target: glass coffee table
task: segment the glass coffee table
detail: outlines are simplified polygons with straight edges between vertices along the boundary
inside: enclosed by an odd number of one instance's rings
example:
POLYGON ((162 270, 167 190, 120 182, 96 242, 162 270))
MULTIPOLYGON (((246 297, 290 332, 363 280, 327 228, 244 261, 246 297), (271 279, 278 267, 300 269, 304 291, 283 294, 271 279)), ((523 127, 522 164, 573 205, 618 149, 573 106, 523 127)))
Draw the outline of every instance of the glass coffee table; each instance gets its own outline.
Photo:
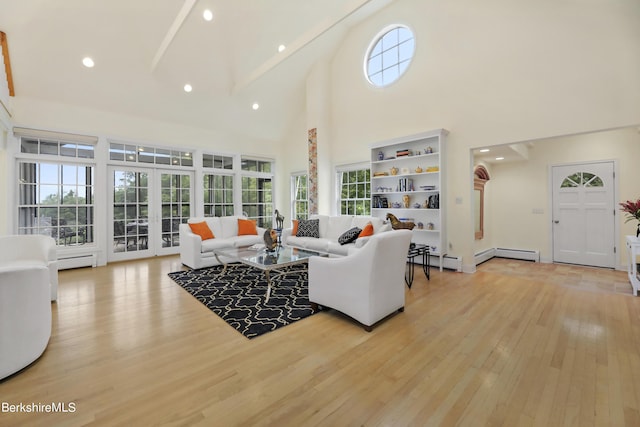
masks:
POLYGON ((265 274, 267 282, 266 302, 268 302, 273 285, 273 278, 290 273, 287 271, 281 271, 285 267, 300 264, 308 264, 309 257, 316 256, 326 256, 326 254, 317 252, 290 247, 280 247, 272 253, 263 249, 254 249, 250 247, 238 247, 236 248, 228 248, 214 249, 214 254, 219 263, 224 265, 221 274, 225 274, 228 263, 224 261, 219 257, 224 257, 258 269, 262 270, 265 274))

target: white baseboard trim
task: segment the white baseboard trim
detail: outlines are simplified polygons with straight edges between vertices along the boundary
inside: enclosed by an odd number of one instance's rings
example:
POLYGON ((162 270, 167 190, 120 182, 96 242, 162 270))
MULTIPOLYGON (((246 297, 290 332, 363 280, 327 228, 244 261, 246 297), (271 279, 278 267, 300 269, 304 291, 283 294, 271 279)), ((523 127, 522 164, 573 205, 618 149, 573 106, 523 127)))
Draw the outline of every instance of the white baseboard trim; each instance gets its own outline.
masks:
POLYGON ((474 260, 476 266, 494 257, 514 259, 537 262, 541 262, 539 251, 535 250, 512 249, 504 248, 490 248, 474 255, 474 260))
MULTIPOLYGON (((458 256, 446 255, 443 258, 443 269, 454 270, 458 272, 462 272, 462 258, 458 256)), ((439 256, 431 255, 429 264, 433 268, 440 268, 440 260, 439 256)), ((415 257, 415 263, 422 266, 422 257, 415 257)))

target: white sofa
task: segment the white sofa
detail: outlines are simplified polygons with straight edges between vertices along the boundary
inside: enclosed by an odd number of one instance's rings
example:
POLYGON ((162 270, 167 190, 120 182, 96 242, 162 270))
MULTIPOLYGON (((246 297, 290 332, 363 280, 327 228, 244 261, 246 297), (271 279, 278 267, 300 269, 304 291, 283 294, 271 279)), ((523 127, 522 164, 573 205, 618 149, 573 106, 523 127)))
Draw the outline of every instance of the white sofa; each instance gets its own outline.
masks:
POLYGON ((5 264, 0 267, 0 380, 26 367, 39 358, 46 348, 51 334, 52 316, 50 297, 49 269, 44 264, 22 265, 9 265, 5 264))
POLYGON ((13 267, 34 266, 39 265, 44 266, 49 270, 48 278, 50 297, 51 301, 57 301, 58 281, 58 267, 56 243, 54 239, 48 236, 40 235, 9 235, 7 236, 0 236, 0 268, 7 266, 13 267))
POLYGON ((397 311, 403 311, 405 303, 405 286, 404 282, 407 252, 411 241, 412 233, 407 230, 395 230, 371 236, 368 242, 362 249, 351 252, 348 256, 331 258, 323 257, 310 257, 309 262, 309 299, 315 312, 319 305, 335 309, 359 321, 369 333, 374 324, 397 311))
POLYGON ((342 215, 338 216, 316 215, 310 215, 309 219, 319 219, 319 238, 309 237, 299 237, 292 234, 293 228, 283 229, 281 240, 284 245, 335 255, 347 255, 351 250, 361 248, 367 241, 371 237, 364 237, 358 238, 355 242, 342 245, 338 242, 338 238, 345 232, 354 227, 363 229, 370 221, 373 227, 374 235, 391 230, 391 226, 384 223, 382 219, 369 216, 364 216, 342 215))
MULTIPOLYGON (((190 218, 186 224, 180 224, 179 228, 180 250, 180 257, 182 264, 194 269, 204 268, 220 264, 214 254, 213 249, 229 248, 245 246, 250 246, 257 243, 263 243, 264 228, 257 227, 257 235, 238 235, 238 219, 247 219, 240 216, 227 216, 223 217, 198 217, 190 218), (200 236, 194 233, 188 224, 191 223, 197 223, 205 221, 216 238, 208 239, 203 241, 200 236)), ((222 262, 232 262, 232 259, 226 259, 221 257, 222 262)))

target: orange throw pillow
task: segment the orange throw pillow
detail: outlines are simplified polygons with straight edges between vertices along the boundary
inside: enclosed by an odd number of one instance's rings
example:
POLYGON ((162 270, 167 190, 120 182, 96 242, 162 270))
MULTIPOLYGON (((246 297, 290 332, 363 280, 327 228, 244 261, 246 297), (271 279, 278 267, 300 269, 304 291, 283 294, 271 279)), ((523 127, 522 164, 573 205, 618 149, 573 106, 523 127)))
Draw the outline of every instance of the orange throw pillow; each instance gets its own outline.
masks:
POLYGON ((212 232, 205 221, 197 223, 188 223, 193 233, 199 235, 203 241, 216 238, 212 232))
POLYGON ((258 233, 257 234, 256 220, 255 220, 238 219, 238 235, 257 235, 258 233))
POLYGON ((296 236, 297 234, 299 222, 299 220, 292 220, 292 236, 296 236))
POLYGON ((371 222, 368 223, 367 223, 361 232, 358 236, 358 238, 363 237, 370 236, 374 234, 373 226, 371 222))

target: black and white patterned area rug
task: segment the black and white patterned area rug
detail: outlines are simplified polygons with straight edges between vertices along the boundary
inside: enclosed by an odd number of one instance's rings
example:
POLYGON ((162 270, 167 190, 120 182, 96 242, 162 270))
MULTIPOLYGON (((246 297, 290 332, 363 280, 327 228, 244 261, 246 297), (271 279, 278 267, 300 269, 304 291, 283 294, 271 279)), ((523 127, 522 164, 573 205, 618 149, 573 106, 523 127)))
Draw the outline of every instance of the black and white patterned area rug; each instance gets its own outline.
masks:
POLYGON ((231 326, 248 338, 252 338, 302 319, 313 314, 308 298, 308 277, 306 265, 295 265, 282 270, 289 270, 288 274, 274 278, 270 299, 265 303, 267 284, 264 272, 242 264, 228 264, 226 272, 222 273, 223 266, 168 273, 172 279, 231 326))

